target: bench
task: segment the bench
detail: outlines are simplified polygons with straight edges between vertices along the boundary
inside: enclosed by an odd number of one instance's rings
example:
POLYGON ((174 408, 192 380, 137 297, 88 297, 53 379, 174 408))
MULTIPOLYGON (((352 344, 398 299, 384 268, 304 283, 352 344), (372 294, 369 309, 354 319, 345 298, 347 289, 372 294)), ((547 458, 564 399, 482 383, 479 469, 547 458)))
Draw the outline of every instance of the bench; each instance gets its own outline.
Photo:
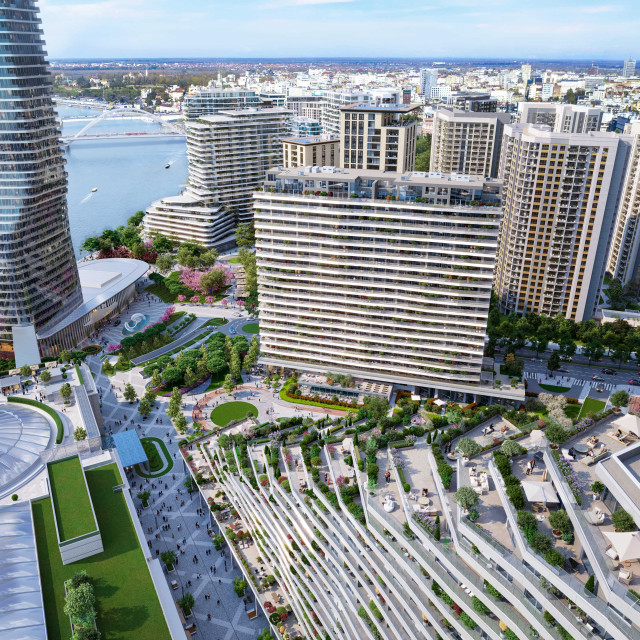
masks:
POLYGON ((588 455, 581 457, 579 461, 586 466, 590 466, 609 456, 611 452, 607 451, 594 457, 588 455))

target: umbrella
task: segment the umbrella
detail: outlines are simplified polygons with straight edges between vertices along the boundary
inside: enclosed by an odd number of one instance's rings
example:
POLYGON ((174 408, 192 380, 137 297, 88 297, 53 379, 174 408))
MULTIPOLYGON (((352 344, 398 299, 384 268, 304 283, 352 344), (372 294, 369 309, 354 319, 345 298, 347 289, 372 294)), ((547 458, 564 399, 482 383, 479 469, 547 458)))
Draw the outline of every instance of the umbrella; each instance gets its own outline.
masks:
POLYGON ((617 553, 620 562, 640 558, 640 532, 602 532, 609 540, 612 546, 617 553))
POLYGON ((559 501, 557 494, 551 482, 526 481, 522 483, 522 488, 524 489, 527 500, 531 502, 558 503, 559 501))
POLYGON ((619 428, 623 431, 629 432, 635 434, 636 436, 640 436, 640 417, 637 416, 630 413, 626 413, 623 417, 617 419, 613 422, 612 426, 619 428))

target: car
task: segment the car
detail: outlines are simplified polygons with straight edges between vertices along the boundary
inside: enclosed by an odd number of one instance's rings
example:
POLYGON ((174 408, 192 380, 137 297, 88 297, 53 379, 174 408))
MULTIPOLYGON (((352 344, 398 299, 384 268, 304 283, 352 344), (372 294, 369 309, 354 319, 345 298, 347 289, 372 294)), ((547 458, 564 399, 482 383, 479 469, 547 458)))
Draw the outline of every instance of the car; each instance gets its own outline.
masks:
POLYGON ((628 383, 630 385, 636 386, 640 386, 640 380, 636 379, 630 379, 628 383))
POLYGON ((600 393, 603 393, 605 390, 603 386, 598 386, 597 388, 596 386, 596 391, 600 393))
POLYGON ((231 327, 229 331, 231 332, 229 333, 233 335, 237 333, 236 332, 235 328, 231 327))
POLYGON ((603 374, 609 375, 613 375, 616 373, 615 370, 608 368, 603 368, 602 371, 603 374))
POLYGON ((604 382, 604 378, 598 375, 594 375, 593 377, 592 375, 592 380, 597 381, 604 382))
POLYGON ((113 323, 113 326, 117 326, 120 325, 121 321, 122 320, 118 319, 113 323))
POLYGON ((571 362, 573 361, 571 356, 560 356, 560 360, 563 362, 571 362))

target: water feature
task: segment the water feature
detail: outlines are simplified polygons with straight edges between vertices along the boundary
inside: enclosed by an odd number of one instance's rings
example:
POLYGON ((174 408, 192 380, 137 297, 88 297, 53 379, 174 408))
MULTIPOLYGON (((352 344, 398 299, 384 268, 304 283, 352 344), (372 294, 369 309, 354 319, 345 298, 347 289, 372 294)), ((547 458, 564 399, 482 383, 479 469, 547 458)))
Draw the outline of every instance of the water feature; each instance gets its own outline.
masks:
MULTIPOLYGON (((178 194, 186 180, 187 172, 186 145, 183 138, 138 138, 134 140, 125 139, 111 140, 75 141, 66 152, 69 187, 68 203, 71 232, 76 255, 80 256, 80 247, 86 237, 126 223, 127 219, 138 210, 143 210, 152 202, 164 196, 178 194)), ((151 131, 158 131, 162 128, 160 124, 140 119, 127 118, 101 121, 91 129, 91 133, 105 133, 151 131)), ((58 106, 58 112, 61 118, 82 118, 63 123, 63 134, 68 135, 78 132, 90 121, 82 116, 97 117, 102 112, 94 109, 64 106, 58 106)))
POLYGON ((125 323, 122 331, 122 335, 127 336, 132 335, 140 331, 150 320, 150 317, 151 316, 139 313, 134 313, 131 317, 131 319, 125 323))

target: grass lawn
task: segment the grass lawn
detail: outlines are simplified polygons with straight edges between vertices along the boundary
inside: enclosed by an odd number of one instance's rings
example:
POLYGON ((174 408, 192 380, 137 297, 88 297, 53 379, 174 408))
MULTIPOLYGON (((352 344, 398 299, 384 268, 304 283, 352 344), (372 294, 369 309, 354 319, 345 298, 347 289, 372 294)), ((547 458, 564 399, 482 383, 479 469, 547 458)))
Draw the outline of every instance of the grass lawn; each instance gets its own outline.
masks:
POLYGON ((239 258, 237 257, 233 257, 228 260, 229 263, 239 263, 241 262, 239 258))
POLYGON ((604 409, 606 405, 605 401, 598 400, 593 398, 587 397, 584 402, 578 418, 585 417, 589 413, 596 413, 604 409))
POLYGON ((113 493, 112 487, 122 482, 115 463, 86 472, 87 479, 96 510, 105 552, 65 566, 62 565, 57 543, 50 498, 35 501, 32 506, 35 528, 48 638, 50 640, 68 640, 71 633, 69 619, 64 613, 64 582, 80 570, 85 570, 92 579, 96 598, 97 626, 104 640, 170 640, 170 635, 140 547, 122 493, 113 493))
POLYGON ((141 465, 135 465, 135 469, 138 475, 145 478, 154 478, 163 476, 173 469, 173 460, 164 442, 158 438, 154 437, 147 437, 140 439, 150 461, 151 473, 148 473, 141 468, 141 465), (159 454, 153 443, 157 445, 163 453, 159 454), (167 465, 163 471, 159 471, 165 463, 165 460, 167 465), (152 462, 152 458, 156 463, 152 462))
POLYGON ((78 379, 81 385, 84 385, 84 380, 82 374, 78 365, 76 363, 75 368, 76 372, 78 377, 78 379))
POLYGON ((229 321, 225 318, 212 318, 207 321, 203 326, 203 327, 212 326, 221 326, 227 323, 229 321))
POLYGON ((65 541, 97 530, 80 462, 77 457, 71 457, 48 465, 52 501, 54 506, 61 541, 65 541))
POLYGON ((546 384, 540 384, 539 386, 543 389, 550 392, 557 393, 564 393, 570 390, 570 387, 562 386, 558 386, 546 384))
POLYGON ((581 404, 569 404, 564 407, 564 412, 566 416, 572 419, 577 418, 580 413, 581 408, 581 404))
POLYGON ((177 299, 177 294, 173 294, 163 283, 154 283, 146 287, 145 291, 156 296, 166 303, 174 303, 177 299))
POLYGON ((243 326, 242 329, 245 333, 254 334, 258 334, 259 332, 259 324, 257 323, 248 323, 243 326))
POLYGON ((287 390, 290 384, 286 383, 279 392, 279 396, 283 401, 304 405, 333 409, 346 412, 350 410, 354 410, 354 408, 340 406, 332 404, 324 403, 320 401, 309 401, 309 400, 293 398, 287 395, 287 390))
POLYGON ((255 416, 258 417, 258 409, 250 403, 237 401, 222 404, 212 410, 210 416, 210 420, 215 424, 221 426, 225 426, 232 420, 237 420, 246 417, 249 411, 255 416))

